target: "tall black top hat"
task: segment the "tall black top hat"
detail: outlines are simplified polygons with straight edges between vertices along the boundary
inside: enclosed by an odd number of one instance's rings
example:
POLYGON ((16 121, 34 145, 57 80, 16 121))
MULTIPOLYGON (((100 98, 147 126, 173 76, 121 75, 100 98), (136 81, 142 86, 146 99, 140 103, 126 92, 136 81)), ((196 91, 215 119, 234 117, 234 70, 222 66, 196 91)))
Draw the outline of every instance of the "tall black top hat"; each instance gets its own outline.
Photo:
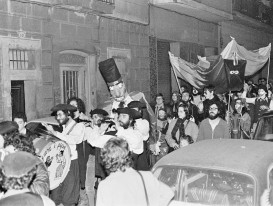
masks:
POLYGON ((112 86, 122 81, 122 78, 116 64, 114 59, 113 58, 109 58, 111 59, 108 59, 99 63, 99 69, 103 77, 108 85, 108 86, 112 86))

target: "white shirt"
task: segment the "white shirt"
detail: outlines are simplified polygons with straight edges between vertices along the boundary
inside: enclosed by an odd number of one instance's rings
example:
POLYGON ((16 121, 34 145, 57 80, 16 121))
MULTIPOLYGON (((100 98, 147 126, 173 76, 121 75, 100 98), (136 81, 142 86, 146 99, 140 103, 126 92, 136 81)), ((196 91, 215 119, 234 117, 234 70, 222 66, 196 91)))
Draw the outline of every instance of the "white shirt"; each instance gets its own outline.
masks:
POLYGON ((149 122, 145 119, 136 119, 135 122, 136 122, 134 126, 134 129, 139 131, 142 135, 143 139, 143 141, 147 141, 149 137, 149 129, 150 131, 149 122))
MULTIPOLYGON (((110 174, 105 180, 101 181, 98 187, 97 195, 96 206, 143 206, 147 205, 145 196, 144 187, 140 176, 135 170, 131 168, 127 168, 125 172, 119 171, 110 174)), ((147 194, 149 200, 150 206, 166 206, 170 201, 174 195, 173 191, 166 185, 158 180, 150 171, 141 171, 145 183, 147 194)))
POLYGON ((71 160, 74 160, 78 158, 78 154, 76 148, 76 144, 80 144, 83 141, 85 133, 85 125, 82 123, 77 123, 74 120, 72 120, 67 126, 63 125, 63 131, 62 133, 58 132, 56 132, 56 137, 64 141, 69 145, 71 152, 71 160), (71 127, 72 128, 75 123, 77 124, 74 126, 74 128, 70 131, 71 127), (69 131, 71 133, 67 134, 69 131))
POLYGON ((135 154, 139 154, 143 153, 143 139, 142 135, 138 130, 134 130, 133 128, 124 129, 123 127, 119 127, 117 132, 116 135, 118 137, 125 139, 128 143, 130 151, 134 152, 135 154))
POLYGON ((105 135, 102 133, 101 132, 99 127, 98 126, 94 126, 94 128, 88 127, 86 129, 86 139, 88 143, 94 147, 103 148, 105 144, 109 139, 115 137, 111 135, 105 135))

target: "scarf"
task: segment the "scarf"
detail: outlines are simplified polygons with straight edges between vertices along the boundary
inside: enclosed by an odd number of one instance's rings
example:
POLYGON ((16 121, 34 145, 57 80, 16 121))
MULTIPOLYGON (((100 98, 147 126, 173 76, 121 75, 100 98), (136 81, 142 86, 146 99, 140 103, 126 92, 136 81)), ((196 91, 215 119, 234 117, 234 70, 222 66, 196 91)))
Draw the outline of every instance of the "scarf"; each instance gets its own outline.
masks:
POLYGON ((177 144, 180 144, 181 137, 182 139, 185 135, 184 127, 184 123, 186 119, 186 118, 181 119, 179 118, 178 118, 174 127, 171 133, 172 134, 172 138, 176 141, 177 144), (176 134, 179 129, 179 138, 177 141, 176 137, 176 134))

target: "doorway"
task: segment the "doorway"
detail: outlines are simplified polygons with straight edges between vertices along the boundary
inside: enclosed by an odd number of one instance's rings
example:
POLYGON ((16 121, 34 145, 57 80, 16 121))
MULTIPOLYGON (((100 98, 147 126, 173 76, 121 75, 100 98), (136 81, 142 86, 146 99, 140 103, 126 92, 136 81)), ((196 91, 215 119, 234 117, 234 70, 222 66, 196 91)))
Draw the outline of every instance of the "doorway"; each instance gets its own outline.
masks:
POLYGON ((12 115, 12 120, 16 113, 21 112, 25 113, 25 96, 24 85, 24 81, 11 81, 11 97, 12 115))

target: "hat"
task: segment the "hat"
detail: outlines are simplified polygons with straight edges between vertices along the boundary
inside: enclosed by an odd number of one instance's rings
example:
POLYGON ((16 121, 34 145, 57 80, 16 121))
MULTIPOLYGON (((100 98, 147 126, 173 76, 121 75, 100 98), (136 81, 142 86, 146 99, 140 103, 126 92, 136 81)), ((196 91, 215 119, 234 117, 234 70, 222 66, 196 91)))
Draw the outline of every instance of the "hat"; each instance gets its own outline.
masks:
POLYGON ((94 109, 96 110, 91 110, 90 113, 91 116, 95 114, 100 114, 104 116, 108 116, 108 112, 104 111, 106 110, 100 109, 94 109))
POLYGON ((124 108, 118 108, 117 111, 118 114, 127 114, 133 118, 134 119, 140 118, 141 116, 140 112, 136 111, 135 109, 131 109, 131 108, 126 107, 124 108))
POLYGON ((17 123, 13 121, 2 121, 4 122, 0 122, 0 134, 3 134, 1 135, 13 132, 17 130, 19 129, 17 128, 19 128, 17 123))
POLYGON ((19 152, 12 153, 6 156, 5 157, 3 161, 1 166, 4 174, 7 177, 17 177, 17 178, 21 177, 25 175, 32 169, 37 165, 40 163, 39 159, 35 156, 30 153, 21 151, 17 151, 19 152))
POLYGON ((259 84, 257 89, 260 90, 258 89, 263 89, 267 94, 268 92, 266 85, 264 85, 260 84, 260 86, 259 84))
POLYGON ((104 79, 108 85, 108 86, 112 86, 122 81, 122 78, 120 73, 118 69, 114 59, 113 58, 109 58, 111 59, 108 59, 99 63, 99 69, 104 79))
POLYGON ((61 110, 63 111, 65 110, 73 112, 77 110, 77 109, 76 107, 69 104, 59 104, 57 105, 52 108, 51 109, 52 112, 56 112, 61 110))
POLYGON ((146 108, 146 104, 139 101, 132 101, 128 104, 128 108, 139 108, 143 109, 146 108))

